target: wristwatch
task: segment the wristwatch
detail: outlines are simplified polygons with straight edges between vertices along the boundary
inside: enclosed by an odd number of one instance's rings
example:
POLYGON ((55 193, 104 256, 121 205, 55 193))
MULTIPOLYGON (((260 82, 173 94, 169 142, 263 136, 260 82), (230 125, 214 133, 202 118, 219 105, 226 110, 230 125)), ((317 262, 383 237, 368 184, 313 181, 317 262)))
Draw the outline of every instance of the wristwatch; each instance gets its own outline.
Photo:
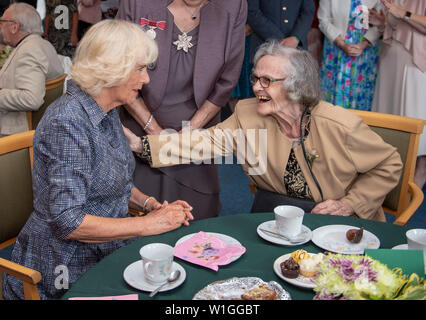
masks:
POLYGON ((409 20, 412 14, 410 11, 406 11, 404 18, 405 20, 409 20))

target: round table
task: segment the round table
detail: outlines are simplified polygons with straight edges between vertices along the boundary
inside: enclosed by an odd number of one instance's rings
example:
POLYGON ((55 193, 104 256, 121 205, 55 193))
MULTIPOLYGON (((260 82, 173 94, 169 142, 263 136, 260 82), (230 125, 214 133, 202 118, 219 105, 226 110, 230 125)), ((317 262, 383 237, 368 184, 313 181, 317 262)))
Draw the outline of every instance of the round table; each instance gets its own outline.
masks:
MULTIPOLYGON (((190 300, 200 290, 214 281, 223 280, 233 277, 258 277, 265 281, 276 281, 286 290, 290 293, 292 300, 309 300, 313 298, 314 294, 313 290, 300 288, 290 284, 278 277, 273 270, 273 262, 280 256, 301 249, 315 253, 324 251, 311 241, 302 245, 292 246, 284 246, 275 244, 262 239, 256 232, 257 226, 266 221, 275 219, 273 213, 259 213, 257 214, 240 214, 214 218, 192 222, 189 227, 182 227, 178 229, 164 234, 139 238, 106 257, 86 272, 78 281, 71 285, 69 290, 62 298, 124 295, 137 293, 140 300, 155 299, 190 300), (237 239, 246 248, 246 252, 237 260, 225 266, 219 266, 218 272, 174 258, 186 271, 186 279, 181 286, 169 291, 159 293, 153 298, 148 297, 149 293, 137 290, 128 285, 123 278, 123 272, 128 265, 140 259, 139 250, 144 245, 155 242, 166 243, 173 246, 183 236, 200 231, 222 233, 237 239)), ((380 248, 391 248, 399 244, 406 243, 405 233, 409 228, 386 223, 356 218, 325 215, 305 214, 303 224, 313 230, 321 226, 338 224, 359 227, 363 227, 377 236, 381 240, 380 248)))

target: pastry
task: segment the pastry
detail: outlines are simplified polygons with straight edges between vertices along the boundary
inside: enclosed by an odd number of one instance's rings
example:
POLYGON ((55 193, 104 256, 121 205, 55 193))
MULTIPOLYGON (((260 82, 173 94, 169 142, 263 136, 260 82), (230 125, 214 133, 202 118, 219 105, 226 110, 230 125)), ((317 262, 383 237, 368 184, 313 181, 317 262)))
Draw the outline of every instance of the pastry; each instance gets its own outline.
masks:
POLYGON ((346 232, 346 236, 348 240, 352 243, 358 243, 361 241, 363 234, 363 227, 359 228, 361 229, 350 229, 346 232))
POLYGON ((300 249, 291 253, 291 256, 296 263, 298 263, 302 260, 310 257, 309 253, 307 251, 300 249))
POLYGON ((275 300, 276 296, 276 294, 275 290, 271 289, 268 288, 266 284, 261 284, 247 292, 241 295, 242 300, 275 300))
POLYGON ((300 270, 299 264, 291 257, 290 258, 284 261, 280 264, 281 271, 284 276, 288 278, 296 278, 299 276, 300 270))
POLYGON ((315 277, 318 271, 318 267, 322 260, 324 256, 322 253, 317 254, 311 255, 311 257, 306 259, 301 260, 299 263, 300 270, 300 274, 306 277, 315 277))

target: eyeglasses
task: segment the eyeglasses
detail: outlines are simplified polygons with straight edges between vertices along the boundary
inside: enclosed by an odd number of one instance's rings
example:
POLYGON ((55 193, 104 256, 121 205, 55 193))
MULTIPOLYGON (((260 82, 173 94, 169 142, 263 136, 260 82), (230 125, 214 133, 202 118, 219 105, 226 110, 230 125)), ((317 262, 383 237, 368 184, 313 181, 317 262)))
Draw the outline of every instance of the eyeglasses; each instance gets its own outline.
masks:
POLYGON ((249 76, 250 83, 254 86, 259 80, 261 86, 264 88, 268 88, 272 82, 282 81, 286 79, 287 78, 277 78, 259 77, 255 76, 257 75, 251 74, 249 76))
POLYGON ((12 20, 0 19, 0 23, 12 22, 16 22, 18 21, 12 20))

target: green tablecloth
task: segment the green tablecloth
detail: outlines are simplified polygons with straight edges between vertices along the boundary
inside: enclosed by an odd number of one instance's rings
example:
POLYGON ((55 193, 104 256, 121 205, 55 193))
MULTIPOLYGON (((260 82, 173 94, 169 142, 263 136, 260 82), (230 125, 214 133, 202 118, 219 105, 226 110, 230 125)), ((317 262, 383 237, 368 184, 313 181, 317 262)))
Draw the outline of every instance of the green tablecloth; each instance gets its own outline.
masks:
MULTIPOLYGON (((90 269, 73 285, 62 298, 122 295, 135 293, 139 294, 139 300, 150 299, 147 293, 134 289, 123 280, 123 272, 128 265, 140 259, 139 249, 146 244, 156 242, 166 243, 174 246, 177 240, 188 234, 201 231, 222 233, 231 236, 241 242, 246 248, 245 254, 233 263, 225 266, 220 266, 218 272, 192 264, 177 258, 174 260, 185 268, 187 275, 185 282, 176 289, 158 294, 152 299, 165 299, 186 300, 190 299, 200 290, 212 282, 233 277, 258 277, 265 281, 276 281, 291 294, 292 299, 299 300, 312 299, 315 293, 311 290, 300 288, 287 283, 277 276, 273 270, 273 262, 280 256, 291 252, 297 249, 303 249, 309 252, 322 252, 323 250, 315 245, 311 241, 305 244, 292 247, 273 244, 260 238, 256 231, 257 226, 263 222, 274 219, 274 215, 270 213, 262 213, 258 214, 241 214, 221 217, 192 222, 189 227, 183 227, 165 234, 137 239, 127 246, 120 249, 105 258, 99 263, 90 269)), ((324 215, 306 214, 303 223, 312 230, 324 225, 341 224, 362 227, 375 234, 380 240, 382 248, 391 248, 396 245, 406 243, 405 233, 408 228, 386 223, 347 217, 339 217, 324 215)))

